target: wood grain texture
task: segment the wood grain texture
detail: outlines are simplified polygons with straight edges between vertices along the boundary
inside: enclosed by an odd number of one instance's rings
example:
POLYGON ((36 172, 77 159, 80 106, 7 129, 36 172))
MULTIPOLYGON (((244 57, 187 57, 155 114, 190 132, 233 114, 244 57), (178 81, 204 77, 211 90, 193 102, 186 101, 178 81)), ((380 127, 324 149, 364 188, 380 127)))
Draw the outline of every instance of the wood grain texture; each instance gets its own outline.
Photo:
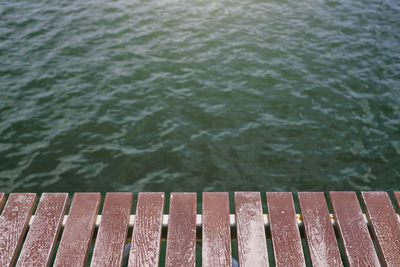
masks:
POLYGON ((33 266, 37 267, 42 266, 49 266, 52 254, 58 235, 66 208, 68 197, 68 193, 43 193, 41 197, 40 201, 23 246, 16 266, 33 266))
POLYGON ((235 192, 235 207, 237 231, 238 247, 239 265, 243 267, 264 266, 269 266, 266 236, 265 231, 261 200, 261 196, 259 192, 235 192))
POLYGON ((221 192, 219 193, 203 192, 203 209, 202 213, 203 217, 202 228, 202 266, 207 267, 232 266, 231 237, 229 215, 229 194, 221 192))
POLYGON ((75 193, 60 243, 55 261, 53 266, 72 266, 76 267, 81 266, 85 266, 93 234, 95 227, 96 217, 101 199, 100 193, 75 193))
POLYGON ((388 266, 400 266, 400 223, 389 196, 386 192, 362 192, 362 197, 367 213, 368 218, 372 225, 373 234, 374 234, 381 257, 381 261, 388 266))
POLYGON ((96 242, 91 263, 91 267, 101 267, 105 266, 112 267, 121 266, 123 261, 123 252, 127 237, 128 227, 133 198, 132 193, 107 193, 105 199, 102 215, 102 219, 99 228, 96 242))
POLYGON ((196 252, 195 248, 196 242, 196 204, 197 198, 196 193, 172 193, 170 200, 170 209, 168 230, 167 237, 166 260, 165 266, 170 267, 186 267, 195 266, 196 256, 196 252))
POLYGON ((376 252, 366 224, 355 192, 330 192, 330 198, 334 213, 337 223, 340 237, 344 247, 347 262, 349 266, 380 266, 379 260, 376 252))
POLYGON ((267 203, 269 215, 271 235, 272 239, 276 266, 306 266, 302 246, 299 230, 296 218, 296 214, 294 206, 293 198, 291 193, 283 192, 276 193, 268 192, 267 195, 267 203))
POLYGON ((1 211, 5 202, 5 197, 4 193, 0 193, 0 211, 1 211))
POLYGON ((8 201, 0 218, 0 266, 4 267, 13 266, 15 262, 18 251, 28 226, 29 221, 36 203, 36 194, 30 193, 14 193, 9 195, 8 201))
POLYGON ((329 212, 324 193, 320 192, 299 192, 298 195, 304 227, 312 264, 314 267, 335 266, 343 266, 343 265, 334 230, 331 221, 329 212))
POLYGON ((130 251, 129 262, 128 267, 142 267, 158 266, 160 254, 161 234, 164 205, 165 196, 164 193, 139 193, 132 236, 132 243, 130 251))
POLYGON ((398 192, 394 192, 395 200, 397 201, 395 201, 397 208, 400 214, 400 191, 396 191, 398 192))

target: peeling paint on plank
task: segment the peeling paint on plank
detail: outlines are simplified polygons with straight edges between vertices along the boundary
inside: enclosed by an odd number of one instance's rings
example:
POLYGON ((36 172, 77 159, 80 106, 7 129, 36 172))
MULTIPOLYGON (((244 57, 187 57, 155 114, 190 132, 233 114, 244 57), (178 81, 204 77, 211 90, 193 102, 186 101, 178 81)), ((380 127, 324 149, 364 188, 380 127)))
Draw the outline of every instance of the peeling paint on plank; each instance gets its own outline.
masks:
POLYGON ((38 207, 35 214, 35 218, 29 230, 18 260, 16 267, 29 266, 33 266, 37 267, 42 266, 49 266, 52 254, 58 235, 60 229, 68 198, 68 193, 44 193, 41 197, 38 207))
POLYGON ((305 267, 305 260, 303 252, 299 230, 297 223, 292 194, 285 192, 267 192, 267 203, 270 221, 270 227, 275 257, 276 266, 298 266, 305 267))
POLYGON ((330 192, 330 198, 337 223, 340 237, 344 246, 347 262, 350 267, 357 266, 381 266, 371 238, 355 192, 330 192))
POLYGON ((343 266, 343 265, 336 238, 325 197, 323 192, 299 192, 298 195, 305 232, 311 260, 314 267, 337 266, 343 266))
POLYGON ((166 261, 165 267, 186 267, 195 266, 196 258, 195 244, 196 238, 196 206, 197 198, 196 193, 172 193, 170 200, 170 211, 169 224, 167 236, 166 261))
POLYGON ((261 266, 269 266, 266 236, 262 211, 261 200, 261 196, 259 192, 235 192, 236 221, 237 227, 238 249, 239 261, 239 265, 244 267, 261 266))
POLYGON ((229 216, 229 195, 225 192, 216 193, 212 192, 203 192, 203 208, 202 247, 202 263, 204 267, 213 267, 232 266, 231 239, 229 216))
POLYGON ((132 242, 129 259, 129 267, 142 267, 158 266, 160 254, 161 235, 165 193, 139 193, 135 219, 135 221, 132 233, 132 242))
POLYGON ((118 267, 122 265, 123 255, 123 251, 127 237, 129 218, 131 211, 133 196, 132 198, 132 193, 107 193, 104 204, 102 215, 102 220, 99 228, 96 242, 90 267, 118 267))
POLYGON ((400 249, 400 223, 391 202, 389 195, 385 192, 362 192, 362 197, 367 213, 369 220, 371 221, 373 233, 377 241, 377 245, 380 252, 381 258, 385 265, 390 266, 400 266, 400 259, 399 255, 400 249))
POLYGON ((0 218, 0 266, 12 266, 15 262, 18 250, 22 243, 22 240, 27 229, 30 218, 36 203, 36 194, 32 193, 14 193, 9 195, 9 197, 3 212, 0 218))
POLYGON ((95 226, 96 217, 101 199, 100 193, 75 193, 60 243, 55 261, 54 266, 75 266, 73 267, 85 266, 95 226))

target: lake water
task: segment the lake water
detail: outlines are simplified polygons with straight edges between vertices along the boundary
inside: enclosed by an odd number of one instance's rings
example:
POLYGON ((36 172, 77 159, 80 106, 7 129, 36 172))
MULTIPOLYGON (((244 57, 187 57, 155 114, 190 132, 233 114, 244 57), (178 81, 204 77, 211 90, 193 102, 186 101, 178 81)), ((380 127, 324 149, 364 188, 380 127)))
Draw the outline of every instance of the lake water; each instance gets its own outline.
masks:
POLYGON ((31 191, 102 191, 224 191, 247 190, 271 191, 400 190, 400 2, 396 0, 217 0, 128 0, 106 1, 19 0, 0 2, 0 188, 2 192, 31 191))

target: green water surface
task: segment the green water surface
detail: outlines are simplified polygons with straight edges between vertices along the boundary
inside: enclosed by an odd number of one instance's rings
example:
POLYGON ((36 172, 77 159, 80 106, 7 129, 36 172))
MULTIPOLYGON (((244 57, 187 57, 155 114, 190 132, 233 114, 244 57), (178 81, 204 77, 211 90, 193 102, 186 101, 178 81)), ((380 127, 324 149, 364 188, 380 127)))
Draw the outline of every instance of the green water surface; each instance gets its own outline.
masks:
POLYGON ((79 0, 17 0, 0 2, 0 188, 2 192, 87 191, 224 191, 247 190, 271 191, 385 190, 400 190, 400 2, 396 0, 177 0, 79 0))

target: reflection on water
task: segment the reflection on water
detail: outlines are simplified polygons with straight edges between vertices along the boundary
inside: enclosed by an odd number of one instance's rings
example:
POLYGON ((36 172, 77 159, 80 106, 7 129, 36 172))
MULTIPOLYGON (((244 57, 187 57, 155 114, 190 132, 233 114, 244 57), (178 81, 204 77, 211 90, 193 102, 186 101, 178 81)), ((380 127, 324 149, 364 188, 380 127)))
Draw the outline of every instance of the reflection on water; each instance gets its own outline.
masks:
POLYGON ((145 191, 205 191, 259 190, 263 191, 399 189, 400 167, 400 8, 399 2, 370 0, 354 1, 307 0, 267 1, 250 0, 238 1, 183 0, 117 1, 32 1, 20 0, 0 3, 0 171, 0 187, 2 191, 110 191, 114 190, 145 191))

